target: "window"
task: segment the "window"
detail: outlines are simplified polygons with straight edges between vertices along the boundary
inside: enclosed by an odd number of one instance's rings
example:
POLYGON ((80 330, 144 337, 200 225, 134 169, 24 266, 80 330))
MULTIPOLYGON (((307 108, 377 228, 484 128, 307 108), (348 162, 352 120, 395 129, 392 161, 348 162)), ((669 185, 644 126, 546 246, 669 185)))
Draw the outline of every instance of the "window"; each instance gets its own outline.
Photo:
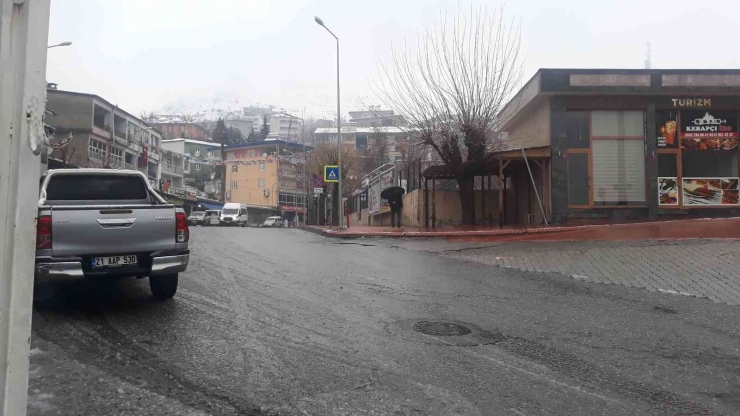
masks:
POLYGON ((265 163, 264 161, 260 161, 259 164, 259 170, 261 171, 265 171, 265 163))
POLYGON ((199 171, 201 170, 201 166, 200 163, 196 163, 195 166, 195 171, 199 171))
POLYGON ((228 153, 227 156, 227 160, 234 160, 235 158, 235 157, 234 153, 228 153))
POLYGON ((104 160, 106 151, 106 144, 100 141, 91 138, 89 144, 89 158, 92 160, 96 160, 100 161, 104 160))
POLYGON ((255 151, 252 149, 247 152, 247 157, 249 158, 253 158, 255 155, 255 151))
POLYGON ((184 162, 184 170, 185 172, 189 172, 190 170, 190 163, 188 162, 184 162))
POLYGON ((233 173, 237 173, 238 171, 238 165, 234 163, 234 164, 231 165, 231 172, 233 173))
POLYGON ((638 137, 642 138, 644 134, 643 111, 592 111, 592 133, 594 137, 638 137))
POLYGON ((115 147, 111 147, 110 151, 111 159, 112 164, 116 165, 120 165, 123 161, 123 150, 115 147))
POLYGON ((258 187, 265 187, 265 179, 259 179, 258 182, 258 187))
POLYGON ((594 205, 642 205, 646 203, 644 140, 644 119, 642 111, 592 111, 592 118, 592 185, 593 199, 594 205))
POLYGON ((231 181, 231 189, 237 189, 237 181, 231 181))
POLYGON ((574 153, 568 155, 567 161, 568 165, 568 201, 570 206, 585 206, 589 205, 589 195, 590 191, 589 186, 588 153, 574 153))
POLYGON ((658 177, 678 177, 677 158, 676 154, 670 153, 658 153, 658 177))
POLYGON ((47 191, 47 199, 61 201, 84 200, 144 200, 148 198, 148 193, 141 179, 137 176, 86 175, 82 176, 60 175, 55 175, 50 181, 47 191))

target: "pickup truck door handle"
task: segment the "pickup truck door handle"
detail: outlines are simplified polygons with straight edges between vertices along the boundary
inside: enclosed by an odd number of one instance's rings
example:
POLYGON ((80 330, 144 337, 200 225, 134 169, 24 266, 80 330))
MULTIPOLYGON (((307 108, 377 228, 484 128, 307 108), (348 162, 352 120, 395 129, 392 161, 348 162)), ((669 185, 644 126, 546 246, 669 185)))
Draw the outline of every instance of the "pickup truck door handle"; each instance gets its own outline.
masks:
POLYGON ((104 228, 126 228, 132 226, 136 222, 136 218, 126 218, 122 219, 97 219, 96 221, 104 228))

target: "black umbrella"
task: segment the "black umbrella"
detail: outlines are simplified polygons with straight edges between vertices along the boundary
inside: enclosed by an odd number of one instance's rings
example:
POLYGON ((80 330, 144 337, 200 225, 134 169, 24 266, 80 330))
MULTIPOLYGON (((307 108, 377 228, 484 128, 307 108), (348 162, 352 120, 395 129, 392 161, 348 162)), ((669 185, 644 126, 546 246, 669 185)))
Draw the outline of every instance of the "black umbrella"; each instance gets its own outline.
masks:
POLYGON ((387 188, 381 192, 381 198, 388 200, 389 200, 395 197, 405 194, 405 190, 401 187, 397 186, 393 186, 388 188, 387 188))

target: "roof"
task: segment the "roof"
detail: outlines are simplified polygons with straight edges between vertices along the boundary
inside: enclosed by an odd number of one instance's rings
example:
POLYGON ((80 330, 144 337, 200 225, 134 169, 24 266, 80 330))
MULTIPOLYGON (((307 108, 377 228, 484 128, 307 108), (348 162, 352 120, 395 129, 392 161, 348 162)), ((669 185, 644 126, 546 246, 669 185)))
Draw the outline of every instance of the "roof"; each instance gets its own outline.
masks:
MULTIPOLYGON (((365 133, 373 133, 376 129, 380 129, 382 131, 386 133, 394 134, 407 133, 409 130, 397 127, 365 127, 343 126, 341 130, 342 134, 365 133)), ((323 128, 318 128, 313 132, 316 134, 337 134, 337 127, 321 127, 323 128)))
POLYGON ((202 141, 198 140, 181 138, 176 138, 178 139, 168 139, 162 140, 162 143, 169 143, 174 142, 185 141, 185 143, 197 144, 212 147, 220 147, 220 143, 202 141))
POLYGON ((538 70, 532 78, 515 94, 497 115, 506 129, 511 122, 516 123, 519 117, 528 114, 528 110, 551 95, 650 95, 657 96, 710 94, 715 95, 740 95, 740 69, 614 69, 544 68, 538 70))
MULTIPOLYGON (((269 140, 267 141, 263 141, 247 143, 243 143, 235 145, 226 146, 226 150, 231 150, 243 148, 258 147, 266 146, 281 145, 290 148, 290 147, 297 148, 304 148, 304 144, 300 143, 290 142, 283 140, 269 140)), ((313 150, 313 147, 309 145, 305 145, 306 150, 313 150)))
POLYGON ((121 112, 139 121, 146 126, 151 128, 161 134, 162 132, 140 118, 120 108, 115 104, 113 104, 105 99, 95 94, 86 93, 70 91, 55 89, 47 89, 47 94, 58 94, 56 93, 64 94, 87 97, 97 99, 95 100, 101 101, 110 106, 116 108, 116 110, 121 112))

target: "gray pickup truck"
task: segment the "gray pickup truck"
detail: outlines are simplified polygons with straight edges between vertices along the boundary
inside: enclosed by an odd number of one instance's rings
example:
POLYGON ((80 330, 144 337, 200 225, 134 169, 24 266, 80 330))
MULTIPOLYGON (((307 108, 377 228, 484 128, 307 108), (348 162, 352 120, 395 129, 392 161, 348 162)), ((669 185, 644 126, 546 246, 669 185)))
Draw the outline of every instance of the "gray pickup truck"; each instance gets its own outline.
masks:
POLYGON ((42 285, 67 280, 120 278, 125 276, 148 277, 153 297, 161 300, 173 297, 178 286, 178 273, 186 270, 189 259, 189 229, 186 214, 181 207, 169 204, 152 189, 145 174, 135 171, 100 169, 61 169, 48 171, 41 177, 37 224, 35 272, 35 284, 42 285))

